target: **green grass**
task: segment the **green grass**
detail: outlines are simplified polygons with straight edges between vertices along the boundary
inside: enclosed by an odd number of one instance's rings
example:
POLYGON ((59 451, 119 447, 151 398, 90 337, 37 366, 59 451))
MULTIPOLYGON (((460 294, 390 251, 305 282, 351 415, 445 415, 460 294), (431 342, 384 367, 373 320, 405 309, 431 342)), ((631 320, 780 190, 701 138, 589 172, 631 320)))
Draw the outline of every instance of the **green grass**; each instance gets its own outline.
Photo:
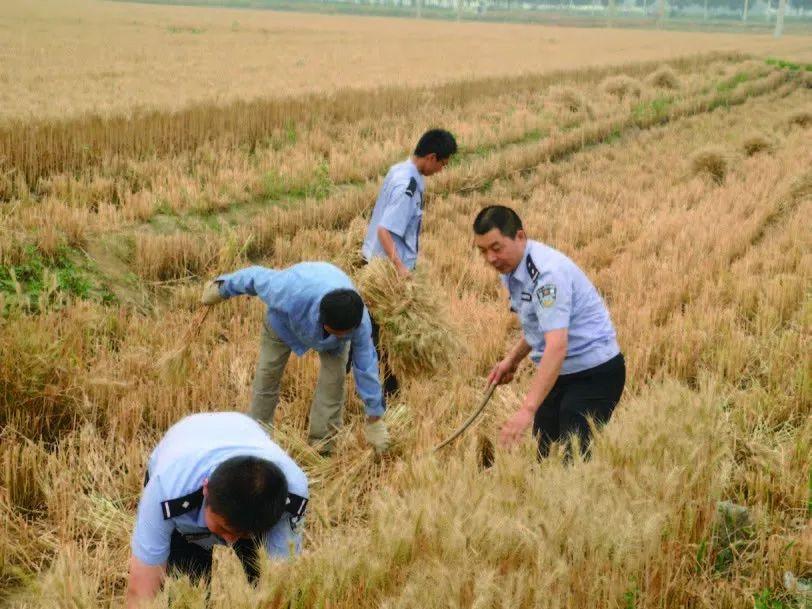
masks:
POLYGON ((637 600, 639 593, 639 588, 635 585, 624 593, 623 598, 624 600, 623 609, 635 609, 637 600))
POLYGON ((766 64, 783 69, 787 69, 791 71, 801 71, 812 72, 812 63, 801 64, 786 60, 775 58, 770 58, 766 59, 766 64))
POLYGON ((717 92, 722 93, 728 92, 733 90, 740 84, 749 80, 751 76, 745 72, 741 72, 718 84, 716 88, 717 92))
POLYGON ((267 172, 263 179, 263 193, 265 198, 272 201, 284 199, 292 199, 299 200, 307 198, 313 198, 320 200, 327 198, 335 186, 329 174, 329 164, 324 161, 317 166, 311 179, 301 184, 292 184, 285 178, 274 171, 267 172))
POLYGON ((788 604, 774 595, 772 591, 768 589, 764 589, 754 596, 754 609, 793 609, 793 605, 788 604))
POLYGON ((635 120, 643 122, 656 122, 664 119, 668 116, 668 112, 673 102, 673 98, 669 97, 659 97, 653 100, 639 103, 632 107, 632 115, 635 120))
POLYGON ((80 264, 76 262, 79 254, 66 247, 60 248, 53 256, 47 257, 33 246, 27 246, 24 261, 18 264, 0 267, 0 293, 4 297, 0 305, 0 314, 6 317, 12 309, 20 309, 31 312, 37 312, 47 307, 59 307, 65 300, 74 298, 99 301, 108 304, 115 300, 113 294, 95 277, 89 261, 85 260, 80 264))

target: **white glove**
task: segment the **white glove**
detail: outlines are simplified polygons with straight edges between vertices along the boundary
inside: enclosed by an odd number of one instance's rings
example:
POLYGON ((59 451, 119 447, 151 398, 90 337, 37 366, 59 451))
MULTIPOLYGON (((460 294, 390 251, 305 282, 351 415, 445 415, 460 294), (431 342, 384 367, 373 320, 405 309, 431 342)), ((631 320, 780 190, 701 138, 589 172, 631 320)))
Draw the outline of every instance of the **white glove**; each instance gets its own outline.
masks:
POLYGON ((390 437, 387 427, 381 418, 373 422, 368 422, 365 424, 364 433, 367 442, 374 447, 376 453, 381 454, 387 452, 391 444, 390 437))
POLYGON ((205 305, 213 305, 225 300, 221 295, 219 288, 220 282, 216 280, 207 282, 201 295, 201 303, 205 305))

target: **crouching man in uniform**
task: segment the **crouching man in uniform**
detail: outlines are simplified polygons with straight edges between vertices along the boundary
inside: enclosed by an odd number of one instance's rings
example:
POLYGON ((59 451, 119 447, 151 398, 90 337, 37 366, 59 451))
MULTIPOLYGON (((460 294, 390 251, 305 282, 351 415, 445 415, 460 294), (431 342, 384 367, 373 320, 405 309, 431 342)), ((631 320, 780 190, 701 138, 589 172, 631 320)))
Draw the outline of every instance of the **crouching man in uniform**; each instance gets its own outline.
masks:
POLYGON ((262 328, 260 353, 254 380, 251 416, 271 426, 279 398, 281 379, 292 350, 299 356, 312 349, 319 353, 320 369, 310 413, 309 442, 325 454, 331 453, 333 448, 332 438, 342 423, 347 365, 351 346, 352 358, 351 363, 357 392, 364 403, 367 417, 364 430, 366 439, 378 453, 386 452, 390 445, 390 437, 382 417, 384 413, 384 400, 378 373, 378 358, 372 339, 372 328, 368 311, 349 277, 336 266, 323 262, 305 262, 280 270, 254 266, 216 278, 205 287, 202 297, 203 304, 212 305, 228 298, 241 295, 258 296, 267 306, 267 315, 262 328))
POLYGON ((490 383, 506 383, 512 379, 519 363, 529 354, 537 368, 528 392, 519 409, 502 428, 500 439, 505 447, 516 443, 531 425, 537 437, 540 457, 547 456, 551 442, 567 440, 571 434, 578 437, 582 451, 586 451, 590 438, 590 419, 599 424, 607 423, 623 392, 626 372, 624 358, 617 343, 615 330, 604 302, 594 286, 577 265, 562 253, 542 243, 528 239, 519 217, 512 208, 496 205, 481 209, 473 224, 475 243, 487 262, 499 272, 510 296, 511 309, 517 313, 523 330, 523 336, 489 375, 490 383))
POLYGON ((216 544, 230 544, 240 559, 250 582, 258 576, 257 553, 262 547, 271 557, 287 558, 300 553, 302 521, 308 501, 308 482, 305 474, 254 419, 236 412, 198 414, 186 417, 170 428, 150 456, 131 543, 130 569, 126 601, 126 609, 135 609, 156 595, 168 570, 176 570, 196 578, 209 576, 212 568, 212 547, 216 544))

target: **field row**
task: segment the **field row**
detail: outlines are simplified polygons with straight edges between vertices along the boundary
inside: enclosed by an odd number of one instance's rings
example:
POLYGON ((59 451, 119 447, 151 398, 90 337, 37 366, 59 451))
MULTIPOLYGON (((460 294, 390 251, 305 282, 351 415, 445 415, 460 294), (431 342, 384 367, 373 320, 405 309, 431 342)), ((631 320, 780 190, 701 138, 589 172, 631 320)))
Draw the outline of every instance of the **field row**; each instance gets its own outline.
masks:
MULTIPOLYGON (((6 218, 1 251, 3 260, 22 269, 18 275, 41 277, 24 262, 35 252, 44 259, 40 266, 85 267, 84 256, 69 258, 65 248, 82 248, 95 260, 96 273, 78 274, 83 289, 72 288, 67 280, 67 291, 97 298, 120 297, 133 299, 131 271, 150 281, 176 280, 204 274, 241 250, 250 258, 266 257, 302 226, 315 230, 344 227, 368 209, 375 196, 376 182, 388 164, 406 152, 384 133, 398 133, 403 125, 393 117, 383 131, 350 130, 337 132, 328 155, 321 158, 316 140, 327 137, 324 133, 308 131, 259 165, 251 165, 251 157, 237 150, 210 151, 147 163, 141 176, 130 166, 86 182, 54 179, 55 191, 15 202, 6 218), (107 275, 108 289, 93 279, 100 274, 107 275)), ((463 153, 431 189, 436 194, 487 190, 498 175, 524 172, 544 163, 553 163, 585 147, 616 138, 629 130, 644 129, 723 105, 735 105, 752 96, 775 92, 783 96, 802 83, 796 76, 755 61, 721 61, 715 56, 703 59, 707 72, 676 74, 667 68, 655 69, 647 78, 652 90, 640 91, 640 83, 624 72, 637 73, 651 66, 625 67, 623 75, 595 75, 585 86, 553 87, 542 94, 498 98, 511 110, 500 114, 492 129, 473 128, 495 113, 485 101, 460 114, 447 108, 447 123, 464 144, 463 153)), ((21 279, 17 292, 31 292, 21 279)), ((678 64, 685 69, 700 62, 678 64)), ((149 299, 140 293, 139 303, 149 299)))

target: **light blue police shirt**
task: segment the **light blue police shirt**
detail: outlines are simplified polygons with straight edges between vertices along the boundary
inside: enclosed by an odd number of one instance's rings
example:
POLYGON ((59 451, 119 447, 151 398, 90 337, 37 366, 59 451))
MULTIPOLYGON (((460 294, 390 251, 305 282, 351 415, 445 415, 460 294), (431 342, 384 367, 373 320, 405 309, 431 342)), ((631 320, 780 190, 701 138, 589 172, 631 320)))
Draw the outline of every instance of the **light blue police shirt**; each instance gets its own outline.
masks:
POLYGON ((299 356, 312 349, 318 352, 340 353, 349 341, 352 346, 352 369, 357 391, 365 406, 367 416, 382 416, 384 412, 383 396, 378 374, 377 353, 372 342, 370 317, 365 307, 361 324, 349 335, 342 337, 327 334, 320 319, 320 302, 327 293, 337 289, 356 289, 349 277, 336 266, 323 262, 305 262, 280 270, 254 266, 218 277, 220 294, 224 298, 240 295, 259 296, 267 306, 266 321, 281 340, 299 356))
POLYGON ((422 228, 424 180, 411 158, 391 167, 386 176, 374 208, 362 250, 362 254, 365 260, 370 261, 376 257, 388 257, 379 241, 377 231, 378 227, 382 227, 389 231, 392 236, 396 252, 405 266, 411 270, 415 268, 419 247, 419 236, 422 228))
MULTIPOLYGON (((174 529, 185 535, 190 542, 206 548, 226 542, 207 530, 204 518, 205 498, 201 507, 173 518, 165 518, 163 502, 183 497, 200 489, 219 464, 234 456, 253 456, 271 461, 280 468, 286 479, 289 493, 308 498, 308 482, 305 474, 285 452, 271 440, 267 433, 255 420, 244 414, 235 412, 197 414, 184 418, 171 427, 151 454, 148 464, 149 479, 139 503, 131 547, 133 555, 145 564, 156 565, 165 563, 169 555, 171 535, 174 529)), ((286 513, 279 522, 264 536, 263 544, 271 557, 288 557, 301 551, 301 520, 295 524, 286 513)))
POLYGON ((577 265, 564 254, 542 243, 528 240, 524 256, 512 273, 501 277, 510 294, 511 307, 519 316, 525 338, 532 349, 531 358, 538 365, 545 349, 545 333, 553 330, 566 328, 568 332, 568 350, 559 374, 569 374, 590 369, 606 362, 620 353, 615 331, 605 304, 596 289, 577 265))

